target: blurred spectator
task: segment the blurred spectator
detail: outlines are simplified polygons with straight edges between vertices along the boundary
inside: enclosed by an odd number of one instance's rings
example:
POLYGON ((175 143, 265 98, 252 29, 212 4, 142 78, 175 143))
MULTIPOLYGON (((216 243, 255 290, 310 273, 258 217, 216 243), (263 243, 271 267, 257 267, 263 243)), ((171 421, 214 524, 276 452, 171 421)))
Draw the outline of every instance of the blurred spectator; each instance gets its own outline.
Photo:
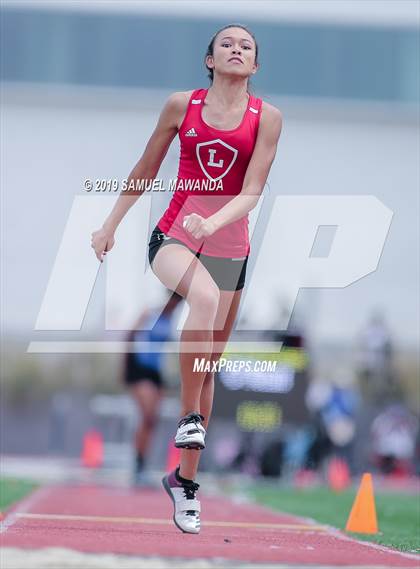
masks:
POLYGON ((383 315, 379 311, 375 311, 372 315, 370 319, 360 333, 357 343, 357 360, 360 382, 360 386, 364 400, 378 404, 387 402, 394 399, 399 394, 393 366, 393 348, 390 333, 383 315))
POLYGON ((371 429, 373 459, 380 472, 384 474, 394 474, 405 475, 412 474, 415 470, 416 437, 418 432, 418 421, 416 417, 409 412, 405 405, 401 404, 395 404, 389 406, 374 419, 371 429))
POLYGON ((163 375, 163 351, 151 343, 163 343, 171 340, 171 322, 175 310, 182 299, 181 296, 171 291, 169 299, 164 308, 146 309, 141 315, 134 328, 129 333, 126 339, 127 342, 141 342, 142 346, 133 350, 129 345, 125 358, 122 372, 123 382, 130 391, 138 409, 140 418, 134 441, 136 457, 134 472, 134 483, 138 485, 147 484, 147 477, 145 473, 145 465, 150 444, 157 425, 161 400, 165 390, 165 379, 163 375), (148 343, 152 345, 149 352, 147 348, 148 343))
MULTIPOLYGON (((377 427, 373 428, 374 420, 381 415, 388 406, 401 402, 402 395, 393 361, 394 350, 390 332, 383 315, 380 311, 376 309, 357 339, 357 348, 356 359, 362 400, 357 420, 356 452, 359 472, 374 465, 378 467, 383 471, 394 467, 386 467, 382 459, 378 459, 378 450, 377 445, 379 441, 377 427)), ((382 421, 376 424, 384 425, 382 421)), ((379 439, 383 440, 382 433, 379 439)))
POLYGON ((346 461, 349 466, 353 468, 353 445, 356 429, 356 423, 355 419, 358 406, 358 399, 352 375, 349 371, 343 369, 336 373, 333 381, 313 381, 307 392, 306 402, 313 415, 313 440, 308 450, 306 462, 307 468, 316 470, 321 467, 325 459, 332 455, 339 456, 346 461))

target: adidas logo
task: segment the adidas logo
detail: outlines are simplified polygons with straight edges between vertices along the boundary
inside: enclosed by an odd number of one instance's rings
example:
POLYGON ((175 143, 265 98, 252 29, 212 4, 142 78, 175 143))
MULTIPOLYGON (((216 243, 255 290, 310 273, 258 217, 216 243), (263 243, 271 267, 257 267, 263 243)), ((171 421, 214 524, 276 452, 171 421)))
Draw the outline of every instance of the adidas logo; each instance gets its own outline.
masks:
POLYGON ((198 136, 196 131, 195 130, 193 126, 191 129, 189 129, 186 133, 185 131, 185 136, 189 136, 190 137, 194 136, 198 136))

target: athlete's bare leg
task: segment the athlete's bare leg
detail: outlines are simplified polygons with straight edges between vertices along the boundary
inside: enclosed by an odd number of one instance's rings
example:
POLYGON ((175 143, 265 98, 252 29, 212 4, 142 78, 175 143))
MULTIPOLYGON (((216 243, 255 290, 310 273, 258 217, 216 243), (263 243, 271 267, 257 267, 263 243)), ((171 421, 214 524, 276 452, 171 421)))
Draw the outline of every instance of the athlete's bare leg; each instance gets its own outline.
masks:
POLYGON ((184 246, 176 243, 172 243, 164 246, 159 249, 152 264, 153 271, 165 286, 184 297, 189 306, 189 313, 181 333, 180 346, 181 393, 182 415, 200 411, 200 400, 202 388, 206 375, 206 371, 194 371, 193 367, 195 358, 209 358, 213 350, 213 330, 220 297, 220 291, 210 274, 207 270, 191 251, 184 246))
MULTIPOLYGON (((215 321, 215 329, 213 332, 213 340, 216 347, 217 345, 217 352, 213 352, 211 356, 211 361, 218 361, 222 355, 232 330, 238 310, 241 298, 242 290, 236 291, 220 291, 220 299, 215 321)), ((212 409, 214 390, 214 372, 208 372, 205 377, 201 392, 199 412, 206 418, 203 422, 203 426, 207 429, 212 409)), ((198 466, 201 454, 201 450, 185 449, 181 449, 180 476, 190 480, 194 480, 197 474, 198 466)))
POLYGON ((140 381, 132 387, 131 392, 134 400, 141 414, 141 419, 135 435, 135 444, 136 450, 141 456, 146 457, 150 444, 151 440, 157 424, 159 416, 159 408, 163 393, 163 390, 150 381, 140 381))

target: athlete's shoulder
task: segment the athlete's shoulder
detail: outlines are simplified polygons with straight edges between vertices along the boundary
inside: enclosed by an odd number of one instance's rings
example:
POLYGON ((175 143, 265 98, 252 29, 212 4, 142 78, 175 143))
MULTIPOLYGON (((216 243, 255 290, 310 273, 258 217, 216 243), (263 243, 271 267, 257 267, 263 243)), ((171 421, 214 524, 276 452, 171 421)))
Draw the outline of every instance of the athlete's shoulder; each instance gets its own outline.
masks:
POLYGON ((262 103, 259 133, 265 138, 266 137, 278 140, 280 136, 282 130, 283 120, 281 111, 276 107, 264 101, 262 103))
POLYGON ((266 102, 267 101, 262 101, 261 112, 261 119, 265 121, 265 122, 269 122, 273 121, 278 124, 282 125, 283 117, 281 112, 278 108, 271 104, 266 102))
POLYGON ((188 105, 192 95, 196 90, 190 90, 186 91, 180 91, 171 93, 166 102, 165 106, 165 110, 171 121, 179 128, 179 127, 186 115, 188 107, 188 105))
POLYGON ((170 94, 167 100, 166 105, 174 110, 182 111, 183 110, 185 111, 191 96, 194 91, 190 90, 188 91, 182 91, 174 92, 170 94))
POLYGON ((169 95, 166 100, 160 116, 160 122, 166 125, 170 125, 171 128, 177 128, 179 124, 186 112, 189 99, 193 91, 185 91, 181 92, 174 92, 169 95))

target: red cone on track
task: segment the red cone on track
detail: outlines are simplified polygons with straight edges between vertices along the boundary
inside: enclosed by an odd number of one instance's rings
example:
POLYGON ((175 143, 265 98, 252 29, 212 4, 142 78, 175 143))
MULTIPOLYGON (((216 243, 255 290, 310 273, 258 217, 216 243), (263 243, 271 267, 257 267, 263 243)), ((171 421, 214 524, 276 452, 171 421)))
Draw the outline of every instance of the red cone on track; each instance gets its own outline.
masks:
POLYGON ((327 475, 329 487, 333 490, 337 492, 343 491, 344 489, 348 488, 351 482, 350 473, 348 465, 346 461, 338 458, 332 458, 328 466, 327 475))
POLYGON ((180 463, 181 449, 176 447, 175 446, 173 442, 174 441, 170 441, 168 448, 167 460, 166 471, 169 472, 173 471, 178 465, 180 463))
POLYGON ((101 433, 95 430, 91 430, 86 433, 83 439, 82 457, 82 462, 84 466, 91 468, 96 468, 102 466, 103 462, 104 455, 103 448, 103 439, 101 433))
POLYGON ((377 519, 373 488, 372 477, 370 473, 364 473, 360 486, 346 525, 346 531, 361 533, 372 534, 378 533, 377 519))

